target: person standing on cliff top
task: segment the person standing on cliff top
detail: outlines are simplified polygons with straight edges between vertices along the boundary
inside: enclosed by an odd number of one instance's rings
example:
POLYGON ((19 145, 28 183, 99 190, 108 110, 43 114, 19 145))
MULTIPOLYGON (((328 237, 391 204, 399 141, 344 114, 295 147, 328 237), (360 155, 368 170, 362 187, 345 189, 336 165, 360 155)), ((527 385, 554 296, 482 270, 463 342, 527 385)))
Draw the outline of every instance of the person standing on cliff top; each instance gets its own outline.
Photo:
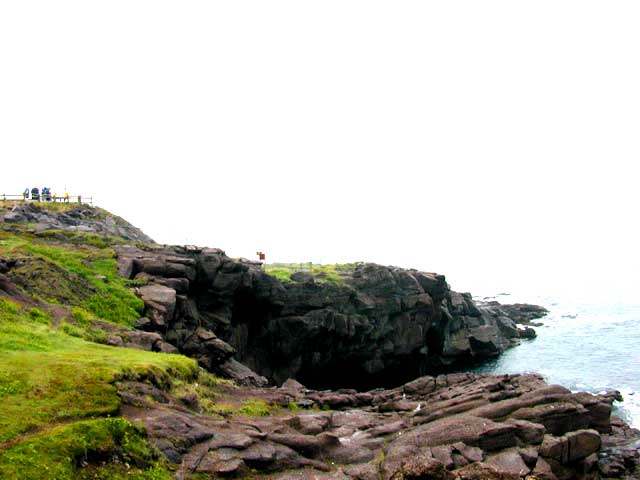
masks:
POLYGON ((24 190, 23 195, 23 197, 25 201, 29 198, 29 195, 30 191, 28 187, 24 190))

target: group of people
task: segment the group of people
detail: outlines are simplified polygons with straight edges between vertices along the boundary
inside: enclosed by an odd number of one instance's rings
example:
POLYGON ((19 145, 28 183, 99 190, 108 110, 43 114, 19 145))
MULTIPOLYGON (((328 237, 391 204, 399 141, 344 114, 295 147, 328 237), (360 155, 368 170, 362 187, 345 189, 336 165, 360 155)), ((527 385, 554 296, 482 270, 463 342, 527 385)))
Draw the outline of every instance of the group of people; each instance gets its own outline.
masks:
POLYGON ((69 202, 69 194, 65 191, 63 197, 58 197, 56 193, 51 194, 51 189, 48 187, 43 187, 41 191, 36 187, 30 189, 26 188, 23 193, 24 200, 32 199, 30 200, 37 201, 53 202, 60 201, 69 202))

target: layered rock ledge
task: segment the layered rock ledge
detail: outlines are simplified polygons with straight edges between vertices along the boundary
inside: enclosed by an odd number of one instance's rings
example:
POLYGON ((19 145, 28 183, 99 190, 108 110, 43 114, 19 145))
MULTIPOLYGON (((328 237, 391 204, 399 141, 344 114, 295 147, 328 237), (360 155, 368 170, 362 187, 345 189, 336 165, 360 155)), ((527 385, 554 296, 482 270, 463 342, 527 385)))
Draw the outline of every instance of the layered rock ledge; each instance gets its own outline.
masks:
POLYGON ((143 384, 127 383, 120 385, 127 418, 145 423, 153 443, 178 466, 177 478, 184 478, 193 473, 214 476, 252 477, 258 474, 273 474, 277 479, 310 478, 376 480, 403 479, 520 479, 543 480, 592 479, 631 475, 638 463, 638 449, 623 446, 640 434, 611 415, 611 405, 616 394, 597 395, 574 393, 560 386, 547 384, 537 375, 503 375, 448 374, 435 377, 421 377, 396 389, 359 392, 353 390, 313 391, 292 380, 277 388, 225 387, 218 394, 218 402, 231 402, 239 398, 259 399, 282 408, 265 417, 234 415, 219 420, 206 415, 194 395, 177 399, 143 384))

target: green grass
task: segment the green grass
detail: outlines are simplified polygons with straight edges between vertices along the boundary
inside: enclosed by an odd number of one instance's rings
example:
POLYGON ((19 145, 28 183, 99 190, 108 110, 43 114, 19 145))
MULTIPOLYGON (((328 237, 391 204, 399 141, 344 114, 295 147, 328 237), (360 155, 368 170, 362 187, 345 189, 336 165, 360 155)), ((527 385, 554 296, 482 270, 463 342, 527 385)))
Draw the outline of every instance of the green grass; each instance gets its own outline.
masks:
POLYGON ((2 404, 2 414, 0 418, 0 443, 10 440, 18 435, 35 430, 52 423, 100 415, 116 414, 120 403, 113 383, 119 379, 144 379, 165 387, 171 384, 171 377, 191 379, 197 375, 196 361, 182 356, 162 354, 100 345, 67 335, 62 331, 53 329, 40 321, 33 321, 30 313, 5 300, 0 300, 0 400, 2 404))
MULTIPOLYGON (((120 403, 114 383, 127 379, 150 382, 168 390, 175 380, 187 384, 198 378, 199 370, 195 361, 186 357, 99 345, 66 334, 63 328, 57 330, 51 327, 51 318, 40 309, 28 309, 0 298, 0 402, 2 406, 0 418, 0 478, 30 479, 115 478, 160 479, 171 478, 165 467, 157 463, 155 455, 145 439, 142 431, 121 418, 103 418, 118 414, 120 403), (80 459, 103 458, 109 461, 116 453, 123 462, 90 465, 85 469, 78 469, 80 459), (132 462, 132 468, 126 468, 125 462, 132 462)), ((80 326, 90 324, 92 315, 78 307, 73 314, 80 326)))
POLYGON ((355 263, 343 264, 328 264, 324 265, 320 264, 304 263, 275 263, 271 264, 264 264, 265 272, 277 278, 283 282, 290 282, 292 273, 301 272, 311 273, 314 277, 316 281, 323 282, 328 282, 336 284, 343 284, 344 280, 343 275, 354 269, 356 265, 355 263))
POLYGON ((16 269, 13 274, 21 277, 26 289, 31 293, 51 302, 81 306, 92 312, 101 319, 131 327, 140 316, 144 306, 143 301, 133 293, 127 281, 118 275, 114 251, 109 248, 98 248, 84 245, 54 244, 33 237, 0 231, 0 256, 5 256, 25 259, 24 265, 16 269))
POLYGON ((212 402, 206 410, 208 413, 225 417, 228 417, 236 415, 253 416, 253 417, 268 416, 278 413, 283 409, 268 403, 261 399, 247 399, 240 405, 222 401, 220 402, 212 402))
MULTIPOLYGON (((31 297, 49 303, 63 305, 65 309, 28 308, 0 297, 0 479, 109 479, 168 480, 173 475, 145 438, 144 431, 118 416, 121 403, 116 386, 125 379, 151 383, 168 392, 177 383, 187 392, 197 383, 212 395, 217 378, 201 371, 194 360, 180 355, 171 355, 101 345, 108 334, 101 320, 131 327, 143 310, 144 303, 132 292, 137 283, 118 277, 114 250, 110 248, 123 240, 92 234, 56 231, 40 232, 13 224, 8 229, 0 229, 0 256, 20 260, 7 276, 31 297)), ((45 208, 68 208, 62 204, 43 204, 45 208)))
POLYGON ((48 240, 69 242, 68 243, 76 245, 87 245, 99 248, 105 248, 119 244, 127 243, 127 241, 121 238, 111 236, 92 233, 74 232, 53 229, 36 232, 35 237, 48 240))
MULTIPOLYGON (((81 205, 76 202, 30 202, 30 204, 41 210, 45 210, 57 212, 65 212, 73 209, 81 205)), ((7 200, 5 201, 0 199, 0 208, 8 209, 12 208, 15 203, 22 204, 24 200, 7 200)))
POLYGON ((250 416, 268 416, 277 408, 272 405, 268 403, 261 399, 251 399, 244 402, 243 401, 243 405, 238 411, 239 414, 250 416))
POLYGON ((51 479, 59 480, 80 478, 127 479, 169 480, 172 476, 159 460, 159 455, 146 440, 144 431, 122 418, 106 418, 79 422, 56 427, 45 433, 36 435, 5 450, 0 452, 0 478, 15 479, 51 479), (103 466, 101 461, 114 457, 118 457, 118 463, 113 462, 103 466))

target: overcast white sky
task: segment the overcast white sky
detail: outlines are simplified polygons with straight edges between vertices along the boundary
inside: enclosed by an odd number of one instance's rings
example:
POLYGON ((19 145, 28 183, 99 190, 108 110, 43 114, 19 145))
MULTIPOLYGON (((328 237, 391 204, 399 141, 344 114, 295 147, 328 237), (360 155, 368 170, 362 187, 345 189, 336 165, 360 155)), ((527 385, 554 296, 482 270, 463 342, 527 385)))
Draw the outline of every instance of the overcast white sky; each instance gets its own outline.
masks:
POLYGON ((328 1, 85 1, 0 1, 0 191, 16 193, 33 184, 95 197, 98 204, 130 220, 159 242, 218 246, 234 256, 254 257, 257 250, 266 251, 268 261, 334 262, 364 260, 442 272, 456 288, 466 290, 593 291, 636 294, 639 270, 638 163, 640 148, 640 6, 637 1, 328 1))

